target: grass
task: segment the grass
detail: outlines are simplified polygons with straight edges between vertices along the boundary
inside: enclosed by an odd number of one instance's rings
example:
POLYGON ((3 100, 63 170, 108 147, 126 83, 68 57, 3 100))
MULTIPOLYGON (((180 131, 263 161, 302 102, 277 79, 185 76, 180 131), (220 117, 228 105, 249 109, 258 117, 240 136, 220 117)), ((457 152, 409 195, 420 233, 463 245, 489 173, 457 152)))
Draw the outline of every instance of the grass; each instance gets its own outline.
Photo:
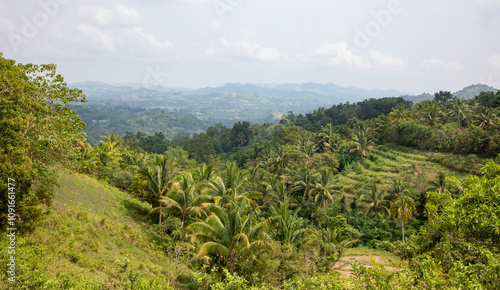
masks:
MULTIPOLYGON (((20 265, 17 274, 17 285, 33 289, 41 288, 88 289, 102 288, 123 289, 127 288, 148 289, 168 289, 167 281, 181 270, 187 273, 186 266, 177 265, 164 253, 169 241, 160 238, 143 222, 144 216, 152 210, 149 205, 129 196, 110 186, 85 175, 60 172, 59 181, 61 186, 56 189, 53 204, 40 225, 32 232, 18 239, 16 254, 20 265)), ((7 240, 0 240, 0 245, 5 248, 7 240)), ((0 253, 0 260, 6 259, 6 253, 0 253)))
MULTIPOLYGON (((358 195, 361 189, 372 182, 381 182, 386 185, 390 180, 401 179, 407 181, 411 187, 421 191, 425 190, 428 182, 436 178, 439 172, 443 172, 448 176, 455 176, 461 179, 470 173, 460 170, 455 170, 436 162, 430 161, 432 153, 393 145, 386 145, 381 150, 370 153, 370 157, 365 159, 361 162, 351 164, 348 170, 339 176, 339 182, 343 191, 350 197, 358 195)), ((450 159, 457 158, 456 156, 443 154, 443 159, 450 159)))
POLYGON ((383 251, 361 247, 353 248, 347 249, 345 253, 341 259, 334 268, 338 271, 344 276, 351 277, 353 274, 352 262, 357 262, 362 265, 369 267, 371 267, 374 261, 378 264, 383 265, 386 269, 393 270, 398 270, 394 265, 396 265, 402 262, 400 259, 391 253, 383 251))

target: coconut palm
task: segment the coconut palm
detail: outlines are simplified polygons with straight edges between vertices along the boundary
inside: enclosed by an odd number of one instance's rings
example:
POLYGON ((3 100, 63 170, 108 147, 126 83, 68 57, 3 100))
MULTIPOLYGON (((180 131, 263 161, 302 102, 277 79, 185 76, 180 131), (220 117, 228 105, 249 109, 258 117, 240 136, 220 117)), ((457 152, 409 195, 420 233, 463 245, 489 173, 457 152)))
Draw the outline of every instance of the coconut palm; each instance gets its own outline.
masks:
POLYGON ((313 187, 310 191, 310 195, 314 197, 314 202, 317 203, 321 202, 323 208, 326 208, 327 201, 330 201, 333 205, 334 201, 333 194, 338 194, 340 193, 339 189, 338 180, 334 177, 333 172, 327 168, 320 171, 318 178, 313 187))
POLYGON ((475 112, 472 118, 475 125, 476 125, 482 128, 487 131, 488 129, 497 124, 498 118, 497 114, 493 108, 481 107, 475 111, 475 112))
POLYGON ((402 121, 409 121, 413 120, 411 110, 409 109, 405 106, 401 105, 397 105, 396 107, 392 109, 391 113, 389 113, 389 118, 392 123, 396 123, 402 121))
POLYGON ((257 207, 255 199, 260 197, 259 193, 252 191, 243 191, 243 186, 247 181, 248 173, 241 170, 237 167, 235 162, 226 164, 226 170, 222 172, 221 176, 217 176, 204 184, 201 193, 212 197, 214 203, 219 206, 224 207, 228 206, 232 203, 230 202, 237 203, 244 199, 245 204, 253 207, 257 207))
POLYGON ((324 237, 324 242, 331 256, 332 254, 336 255, 334 262, 337 262, 342 256, 347 248, 351 247, 357 243, 357 239, 352 240, 347 236, 342 236, 342 229, 337 228, 332 224, 328 224, 324 237))
POLYGON ((315 186, 315 182, 318 178, 318 172, 310 169, 306 166, 301 166, 298 171, 294 176, 295 181, 293 184, 292 192, 302 194, 302 201, 305 201, 309 195, 311 190, 315 186))
POLYGON ((266 241, 263 230, 265 230, 266 222, 257 222, 253 219, 252 215, 244 216, 245 208, 244 204, 239 204, 232 203, 230 207, 224 209, 214 205, 210 209, 211 214, 205 221, 192 223, 186 228, 193 233, 192 238, 202 243, 199 248, 197 258, 207 258, 213 254, 217 257, 221 257, 222 262, 227 266, 230 272, 234 272, 235 268, 235 263, 237 256, 245 252, 255 252, 270 244, 266 241))
POLYGON ((177 172, 176 159, 165 155, 158 155, 147 164, 146 166, 139 169, 134 179, 132 187, 147 191, 150 195, 150 202, 153 206, 153 211, 159 211, 159 224, 161 224, 162 214, 162 202, 160 202, 163 196, 167 195, 174 187, 174 178, 177 172))
POLYGON ((429 186, 427 190, 428 191, 435 191, 441 193, 446 192, 448 191, 447 186, 446 176, 445 173, 441 172, 439 172, 436 178, 436 179, 429 181, 429 186))
POLYGON ((191 174, 188 173, 181 176, 180 182, 175 182, 173 186, 168 195, 160 197, 160 201, 166 206, 167 209, 175 209, 180 212, 181 222, 181 227, 183 230, 184 226, 186 217, 191 214, 194 214, 200 217, 206 214, 204 209, 201 206, 203 202, 207 201, 207 197, 202 195, 197 194, 196 185, 191 174))
POLYGON ((409 219, 411 219, 413 210, 415 210, 415 204, 414 200, 410 197, 409 193, 404 192, 399 195, 396 200, 391 203, 390 210, 391 215, 401 221, 402 239, 403 243, 405 243, 404 228, 404 224, 408 222, 409 219))
POLYGON ((465 120, 464 119, 468 121, 469 117, 469 107, 467 103, 462 99, 455 97, 451 102, 452 109, 449 112, 450 115, 456 115, 459 130, 461 128, 462 120, 465 120))
POLYGON ((271 152, 270 157, 267 162, 268 167, 270 171, 276 174, 281 173, 281 175, 284 175, 284 171, 290 162, 290 155, 286 147, 284 146, 279 146, 279 147, 272 151, 271 152))
POLYGON ((368 190, 364 190, 364 192, 360 197, 359 201, 365 203, 366 211, 365 213, 372 212, 376 214, 381 211, 388 214, 389 212, 387 206, 389 196, 384 188, 380 184, 376 183, 372 183, 369 187, 368 190))
POLYGON ((350 144, 351 148, 350 152, 359 152, 363 158, 368 156, 367 155, 371 152, 379 150, 373 140, 374 138, 369 128, 361 124, 351 135, 351 140, 350 144))
POLYGON ((280 204, 272 207, 272 213, 271 222, 276 224, 278 233, 277 239, 284 244, 288 244, 290 245, 295 243, 299 240, 300 236, 304 231, 301 227, 301 219, 298 215, 298 207, 292 214, 289 209, 289 204, 287 200, 284 201, 279 203, 280 204))
POLYGON ((214 167, 212 164, 207 165, 204 163, 197 168, 196 169, 197 180, 201 182, 206 182, 210 180, 215 176, 215 172, 214 167))
POLYGON ((429 100, 420 102, 415 105, 416 112, 419 121, 425 125, 433 126, 438 123, 442 121, 443 113, 439 104, 434 101, 429 100))

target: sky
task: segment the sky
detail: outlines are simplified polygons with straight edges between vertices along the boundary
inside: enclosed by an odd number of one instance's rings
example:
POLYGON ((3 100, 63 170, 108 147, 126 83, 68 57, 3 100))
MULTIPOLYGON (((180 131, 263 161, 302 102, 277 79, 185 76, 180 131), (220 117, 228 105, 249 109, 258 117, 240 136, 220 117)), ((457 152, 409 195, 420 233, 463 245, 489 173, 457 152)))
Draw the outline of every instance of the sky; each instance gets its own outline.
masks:
POLYGON ((97 81, 115 84, 136 83, 146 86, 157 85, 185 88, 220 86, 228 82, 251 83, 332 83, 342 86, 354 86, 369 89, 393 89, 416 94, 424 92, 431 93, 441 90, 457 91, 471 84, 484 83, 500 89, 500 0, 255 0, 37 0, 0 0, 0 51, 4 57, 23 63, 54 63, 67 82, 97 81))

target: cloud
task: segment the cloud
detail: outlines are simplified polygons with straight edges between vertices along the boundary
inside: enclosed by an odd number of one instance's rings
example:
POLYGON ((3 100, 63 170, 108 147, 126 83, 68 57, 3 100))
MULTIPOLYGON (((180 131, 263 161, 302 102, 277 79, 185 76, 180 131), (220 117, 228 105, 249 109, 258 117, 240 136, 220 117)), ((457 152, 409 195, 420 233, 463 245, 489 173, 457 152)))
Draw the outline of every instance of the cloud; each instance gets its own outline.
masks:
POLYGON ((497 0, 477 0, 475 1, 480 7, 491 8, 499 8, 500 6, 500 2, 497 0))
POLYGON ((493 68, 499 70, 500 70, 500 55, 491 55, 488 60, 488 64, 493 68))
POLYGON ((410 63, 402 59, 398 58, 376 51, 371 51, 369 55, 369 59, 370 65, 373 68, 390 70, 395 71, 399 71, 409 67, 410 63))
POLYGON ((90 6, 83 6, 79 8, 79 13, 80 15, 89 19, 96 25, 103 26, 132 26, 141 23, 141 19, 138 13, 134 8, 129 8, 118 4, 111 8, 100 7, 90 6))
POLYGON ((445 61, 441 59, 435 58, 431 58, 433 59, 427 59, 423 61, 421 66, 424 70, 433 71, 459 71, 464 69, 464 67, 461 63, 452 61, 448 62, 445 61))
POLYGON ((215 1, 213 0, 177 0, 175 1, 191 4, 197 4, 195 5, 204 4, 211 4, 215 1))
POLYGON ((15 25, 9 20, 7 19, 8 18, 0 17, 0 32, 5 32, 3 33, 10 32, 18 30, 17 29, 15 25))
POLYGON ((333 67, 344 67, 352 69, 379 69, 397 71, 407 68, 410 64, 406 61, 377 51, 372 51, 367 55, 354 52, 346 42, 342 41, 341 42, 329 43, 323 43, 308 57, 304 55, 296 55, 297 60, 309 61, 310 59, 319 64, 324 64, 333 67))
POLYGON ((279 49, 270 47, 264 47, 258 44, 252 43, 244 37, 234 42, 229 42, 223 37, 221 41, 223 45, 227 48, 234 54, 248 58, 253 60, 257 60, 267 62, 279 61, 281 57, 281 53, 279 49))
POLYGON ((158 51, 161 51, 169 48, 173 48, 173 44, 169 41, 161 41, 157 39, 156 39, 154 35, 143 32, 143 28, 141 27, 135 27, 132 31, 133 35, 140 41, 144 41, 148 44, 154 49, 158 51))
POLYGON ((86 24, 79 24, 77 27, 78 30, 82 32, 89 37, 89 40, 93 43, 97 44, 109 51, 116 51, 115 39, 111 33, 102 29, 86 24))
POLYGON ((346 66, 350 68, 366 68, 370 65, 365 61, 361 55, 354 53, 346 42, 342 41, 343 42, 328 43, 324 43, 319 46, 312 54, 312 59, 316 62, 321 64, 325 64, 329 66, 346 66))

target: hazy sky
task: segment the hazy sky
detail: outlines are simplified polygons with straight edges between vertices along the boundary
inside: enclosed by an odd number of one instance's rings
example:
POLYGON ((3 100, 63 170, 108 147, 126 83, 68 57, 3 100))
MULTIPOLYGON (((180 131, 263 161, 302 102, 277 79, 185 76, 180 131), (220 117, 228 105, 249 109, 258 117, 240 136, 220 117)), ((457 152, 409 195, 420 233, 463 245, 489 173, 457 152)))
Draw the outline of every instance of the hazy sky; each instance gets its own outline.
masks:
POLYGON ((30 1, 0 0, 0 51, 8 58, 25 63, 55 63, 67 82, 92 80, 113 83, 139 83, 191 88, 222 85, 227 82, 260 83, 316 82, 367 88, 394 89, 415 93, 443 90, 456 91, 470 84, 485 83, 500 88, 500 0, 238 0, 102 0, 50 0, 30 1))

